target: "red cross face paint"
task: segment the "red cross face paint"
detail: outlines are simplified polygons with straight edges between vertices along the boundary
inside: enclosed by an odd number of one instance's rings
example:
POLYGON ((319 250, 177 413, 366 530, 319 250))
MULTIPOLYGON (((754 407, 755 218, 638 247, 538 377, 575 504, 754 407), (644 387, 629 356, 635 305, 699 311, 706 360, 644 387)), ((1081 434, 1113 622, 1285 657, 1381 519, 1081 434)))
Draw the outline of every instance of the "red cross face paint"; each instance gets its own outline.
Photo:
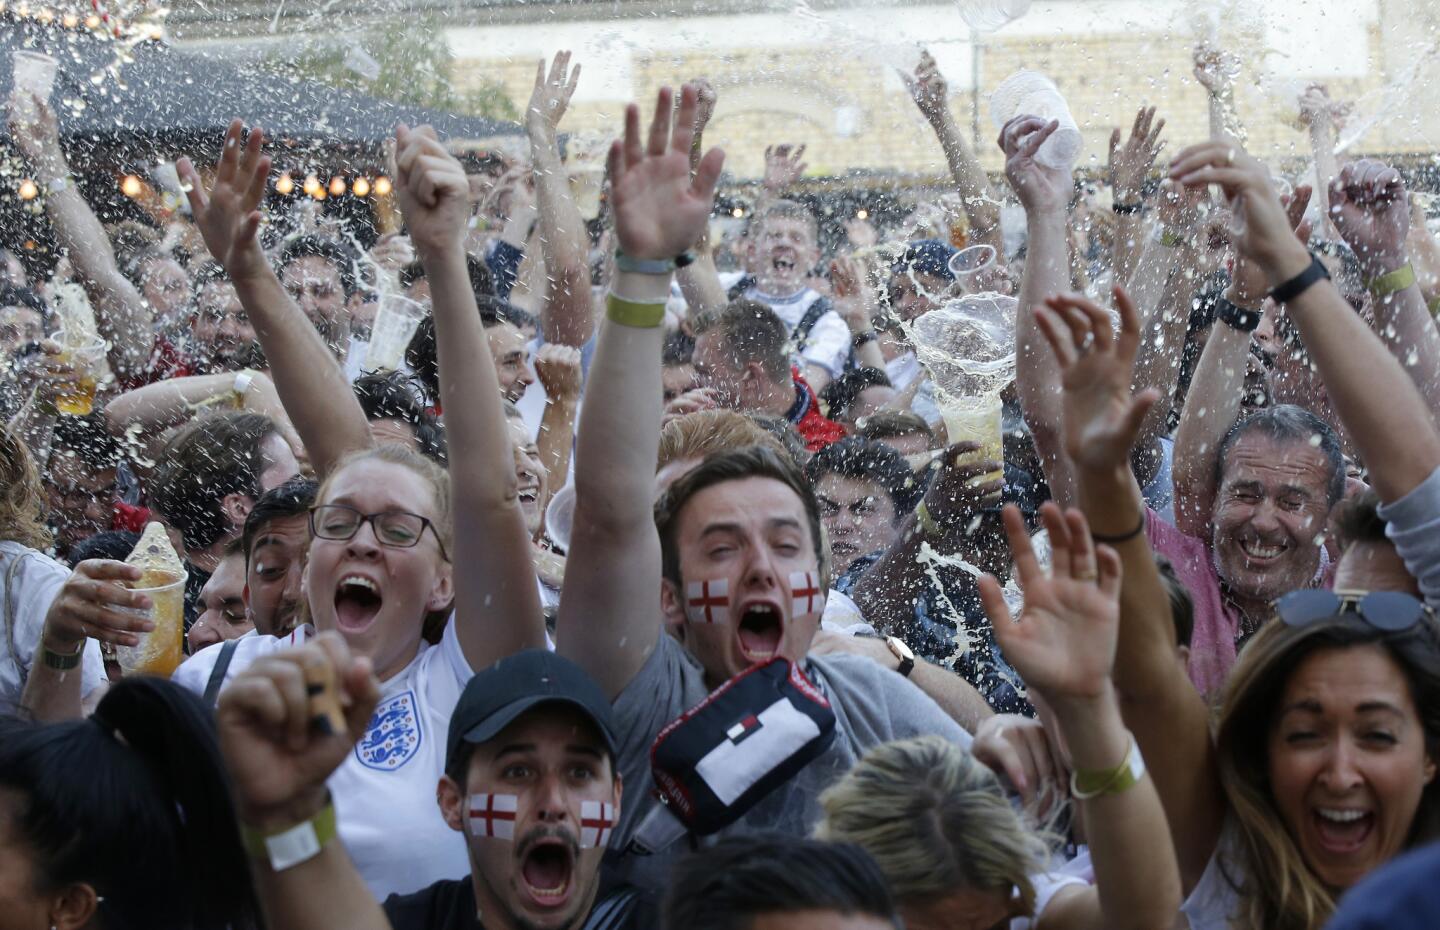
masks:
POLYGON ((792 604, 792 619, 796 619, 819 614, 823 611, 825 602, 825 592, 819 585, 816 575, 811 572, 796 572, 789 575, 792 604))
POLYGON ((467 819, 471 836, 479 838, 494 838, 513 841, 518 808, 518 797, 511 794, 492 794, 478 793, 470 796, 467 819))
POLYGON ((603 802, 586 800, 581 802, 580 835, 580 847, 586 848, 606 847, 611 836, 616 820, 616 812, 615 805, 603 802))
POLYGON ((727 579, 717 579, 708 581, 688 582, 686 586, 685 615, 688 621, 692 623, 717 624, 726 622, 730 603, 727 579))

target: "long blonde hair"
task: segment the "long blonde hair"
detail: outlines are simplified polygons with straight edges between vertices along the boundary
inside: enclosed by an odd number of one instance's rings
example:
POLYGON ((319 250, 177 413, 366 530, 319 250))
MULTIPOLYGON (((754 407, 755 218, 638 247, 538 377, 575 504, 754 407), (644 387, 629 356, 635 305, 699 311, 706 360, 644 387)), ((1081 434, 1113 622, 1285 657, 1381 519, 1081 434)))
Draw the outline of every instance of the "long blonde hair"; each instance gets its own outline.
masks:
POLYGON ((994 892, 1008 899, 1017 892, 1026 913, 1033 913, 1035 892, 1029 876, 1042 871, 1049 853, 1048 836, 1011 807, 994 773, 965 750, 937 736, 928 736, 883 744, 867 753, 854 768, 820 797, 825 816, 817 830, 819 838, 858 844, 876 860, 897 898, 903 903, 924 903, 966 889, 994 892))
POLYGON ((0 539, 16 542, 34 549, 44 550, 50 545, 51 535, 43 520, 43 499, 41 481, 32 457, 23 441, 10 430, 0 430, 0 539))
MULTIPOLYGON (((1216 737, 1217 764, 1220 780, 1238 829, 1238 874, 1225 874, 1242 898, 1241 926, 1262 930, 1311 930, 1326 923, 1334 909, 1336 890, 1327 887, 1309 867, 1279 813, 1269 781, 1269 736, 1289 678, 1303 659, 1318 651, 1373 646, 1383 649, 1403 670, 1420 717, 1427 751, 1434 760, 1440 747, 1440 652, 1432 622, 1422 619, 1415 628, 1391 634, 1377 629, 1349 614, 1297 628, 1276 619, 1263 626, 1242 652, 1223 693, 1216 737)), ((1440 784, 1433 780, 1423 791, 1406 847, 1440 836, 1440 784)))

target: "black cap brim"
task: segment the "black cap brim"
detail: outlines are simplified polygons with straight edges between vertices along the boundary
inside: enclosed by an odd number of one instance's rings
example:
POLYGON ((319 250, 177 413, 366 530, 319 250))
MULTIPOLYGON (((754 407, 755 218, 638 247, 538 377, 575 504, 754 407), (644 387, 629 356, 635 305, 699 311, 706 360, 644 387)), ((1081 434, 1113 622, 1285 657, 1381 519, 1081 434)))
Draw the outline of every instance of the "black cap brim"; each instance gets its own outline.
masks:
MULTIPOLYGON (((485 719, 460 735, 459 740, 472 745, 481 744, 493 739, 518 718, 535 707, 545 704, 564 704, 575 708, 594 724, 606 746, 613 763, 618 757, 615 736, 585 703, 570 697, 552 694, 534 694, 520 698, 488 715, 485 719)), ((451 745, 448 754, 453 755, 458 746, 451 745)))

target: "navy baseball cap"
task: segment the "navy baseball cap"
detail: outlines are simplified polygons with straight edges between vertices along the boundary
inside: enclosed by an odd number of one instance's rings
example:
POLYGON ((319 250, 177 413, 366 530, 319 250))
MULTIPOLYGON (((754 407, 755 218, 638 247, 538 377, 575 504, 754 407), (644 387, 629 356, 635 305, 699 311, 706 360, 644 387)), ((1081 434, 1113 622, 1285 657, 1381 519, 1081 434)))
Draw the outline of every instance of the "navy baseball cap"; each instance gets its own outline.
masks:
POLYGON ((569 705, 581 711, 595 724, 613 760, 616 756, 615 725, 610 703, 594 680, 575 663, 546 650, 532 649, 509 656, 475 674, 467 684, 451 717, 447 745, 446 770, 450 769, 465 744, 481 744, 492 739, 523 714, 541 704, 556 703, 569 705))
POLYGON ((954 275, 948 264, 957 250, 945 242, 933 239, 911 241, 904 252, 891 266, 892 275, 909 271, 930 274, 946 280, 954 280, 954 275))

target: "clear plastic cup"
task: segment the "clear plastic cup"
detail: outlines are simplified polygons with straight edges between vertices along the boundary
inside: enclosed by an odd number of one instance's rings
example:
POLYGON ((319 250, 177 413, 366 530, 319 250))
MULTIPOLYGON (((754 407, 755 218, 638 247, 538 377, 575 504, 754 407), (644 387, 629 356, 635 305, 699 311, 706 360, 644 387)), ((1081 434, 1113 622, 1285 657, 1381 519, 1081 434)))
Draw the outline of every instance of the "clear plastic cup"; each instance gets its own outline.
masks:
MULTIPOLYGON (((940 398, 940 409, 951 444, 968 441, 978 443, 980 448, 975 453, 966 455, 963 460, 974 462, 992 461, 1003 463, 1003 402, 998 394, 973 397, 940 398)), ((1003 478, 1003 471, 989 473, 974 480, 976 484, 1003 478)))
POLYGON ((990 99, 992 121, 997 129, 1002 129, 1011 119, 1022 115, 1035 116, 1048 122, 1054 120, 1060 125, 1041 147, 1035 156, 1037 161, 1050 168, 1067 169, 1075 164, 1083 144, 1083 138, 1063 96, 1052 80, 1040 73, 1022 69, 1006 79, 992 93, 990 99))
POLYGON ((188 575, 168 573, 172 580, 161 586, 132 589, 152 599, 152 607, 147 610, 132 608, 114 608, 120 611, 149 619, 154 625, 154 629, 147 633, 136 634, 139 641, 135 646, 116 645, 115 649, 118 662, 125 675, 146 674, 168 677, 183 660, 184 612, 185 585, 188 575))
POLYGON ((32 93, 44 100, 48 101, 52 93, 58 68, 58 59, 39 52, 21 50, 13 52, 13 91, 23 102, 32 93))
POLYGON ((410 342, 423 318, 429 313, 424 305, 398 294, 388 293, 382 296, 372 327, 363 369, 368 371, 399 370, 410 342))
POLYGON ((961 250, 954 254, 948 262, 948 268, 957 281, 966 282, 985 271, 995 266, 997 259, 996 249, 987 244, 978 244, 961 250))
POLYGON ((58 359, 74 366, 77 373, 76 380, 66 384, 56 393, 55 406, 60 414, 83 416, 92 413, 97 384, 105 358, 106 343, 102 340, 82 338, 76 344, 67 340, 65 333, 61 332, 55 335, 63 347, 58 359))
POLYGON ((1031 0, 959 0, 958 7, 961 17, 971 28, 980 32, 992 32, 1025 14, 1031 5, 1031 0))

